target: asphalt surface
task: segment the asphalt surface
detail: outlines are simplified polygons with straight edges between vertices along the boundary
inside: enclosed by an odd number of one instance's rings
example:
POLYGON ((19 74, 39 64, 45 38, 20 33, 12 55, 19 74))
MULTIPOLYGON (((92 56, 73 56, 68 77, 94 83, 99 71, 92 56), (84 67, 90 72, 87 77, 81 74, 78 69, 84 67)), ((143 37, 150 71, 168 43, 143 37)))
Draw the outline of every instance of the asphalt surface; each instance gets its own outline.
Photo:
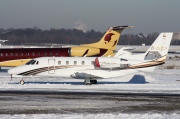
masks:
POLYGON ((34 91, 28 90, 0 90, 0 95, 11 94, 26 95, 26 94, 37 95, 108 95, 106 96, 110 95, 129 96, 169 96, 180 97, 180 93, 158 93, 144 92, 140 93, 142 92, 130 92, 126 93, 122 92, 100 92, 102 91, 94 92, 89 92, 75 91, 69 92, 71 91, 57 91, 53 90, 55 91, 41 90, 42 91, 36 90, 32 90, 34 91))
POLYGON ((173 112, 180 113, 180 94, 161 94, 155 93, 157 94, 149 93, 119 93, 89 92, 78 92, 44 91, 0 91, 0 114, 45 114, 56 113, 60 114, 79 113, 135 113, 156 113, 154 112, 161 113, 171 113, 173 112))

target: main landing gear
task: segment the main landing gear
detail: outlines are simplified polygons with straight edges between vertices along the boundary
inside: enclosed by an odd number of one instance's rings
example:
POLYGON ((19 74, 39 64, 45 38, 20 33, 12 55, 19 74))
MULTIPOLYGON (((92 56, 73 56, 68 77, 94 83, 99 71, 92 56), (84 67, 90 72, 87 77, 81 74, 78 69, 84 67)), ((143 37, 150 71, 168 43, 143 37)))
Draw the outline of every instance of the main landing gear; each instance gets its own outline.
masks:
POLYGON ((97 84, 97 80, 90 80, 91 84, 97 84))
POLYGON ((85 79, 84 81, 85 85, 88 85, 97 84, 97 80, 92 80, 91 78, 89 79, 85 79))

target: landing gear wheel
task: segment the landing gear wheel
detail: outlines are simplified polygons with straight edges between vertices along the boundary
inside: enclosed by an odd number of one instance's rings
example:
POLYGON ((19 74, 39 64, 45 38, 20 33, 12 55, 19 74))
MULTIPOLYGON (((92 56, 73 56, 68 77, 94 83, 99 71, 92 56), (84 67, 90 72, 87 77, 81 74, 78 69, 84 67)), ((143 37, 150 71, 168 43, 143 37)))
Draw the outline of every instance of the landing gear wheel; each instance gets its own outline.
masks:
POLYGON ((86 83, 86 85, 92 85, 92 83, 86 83))
POLYGON ((97 84, 97 80, 90 80, 91 84, 97 84))
POLYGON ((21 81, 20 79, 20 84, 23 85, 25 84, 23 83, 25 83, 23 79, 21 81))

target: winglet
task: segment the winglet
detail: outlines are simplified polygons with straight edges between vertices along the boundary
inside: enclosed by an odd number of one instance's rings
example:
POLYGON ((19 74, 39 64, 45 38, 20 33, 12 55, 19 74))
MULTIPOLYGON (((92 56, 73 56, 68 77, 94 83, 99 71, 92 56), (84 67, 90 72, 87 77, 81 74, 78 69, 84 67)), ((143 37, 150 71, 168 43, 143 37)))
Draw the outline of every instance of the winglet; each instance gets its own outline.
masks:
POLYGON ((127 47, 123 47, 121 48, 120 48, 116 54, 115 53, 114 57, 121 58, 129 56, 131 56, 132 52, 135 48, 127 47))

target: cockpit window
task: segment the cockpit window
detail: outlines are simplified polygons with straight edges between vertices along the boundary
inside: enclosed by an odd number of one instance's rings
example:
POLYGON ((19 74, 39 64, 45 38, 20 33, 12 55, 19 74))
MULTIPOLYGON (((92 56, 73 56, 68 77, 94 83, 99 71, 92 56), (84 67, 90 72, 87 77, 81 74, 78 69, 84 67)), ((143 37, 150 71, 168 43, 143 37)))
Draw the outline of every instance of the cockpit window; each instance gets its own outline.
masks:
POLYGON ((37 64, 35 65, 39 64, 39 61, 34 60, 30 60, 30 61, 25 64, 28 65, 32 65, 37 64))
POLYGON ((30 60, 30 61, 25 64, 28 65, 35 61, 36 60, 30 60))
POLYGON ((120 61, 127 61, 129 60, 125 59, 121 58, 120 61))
POLYGON ((34 65, 36 61, 35 59, 31 64, 32 65, 34 65))

